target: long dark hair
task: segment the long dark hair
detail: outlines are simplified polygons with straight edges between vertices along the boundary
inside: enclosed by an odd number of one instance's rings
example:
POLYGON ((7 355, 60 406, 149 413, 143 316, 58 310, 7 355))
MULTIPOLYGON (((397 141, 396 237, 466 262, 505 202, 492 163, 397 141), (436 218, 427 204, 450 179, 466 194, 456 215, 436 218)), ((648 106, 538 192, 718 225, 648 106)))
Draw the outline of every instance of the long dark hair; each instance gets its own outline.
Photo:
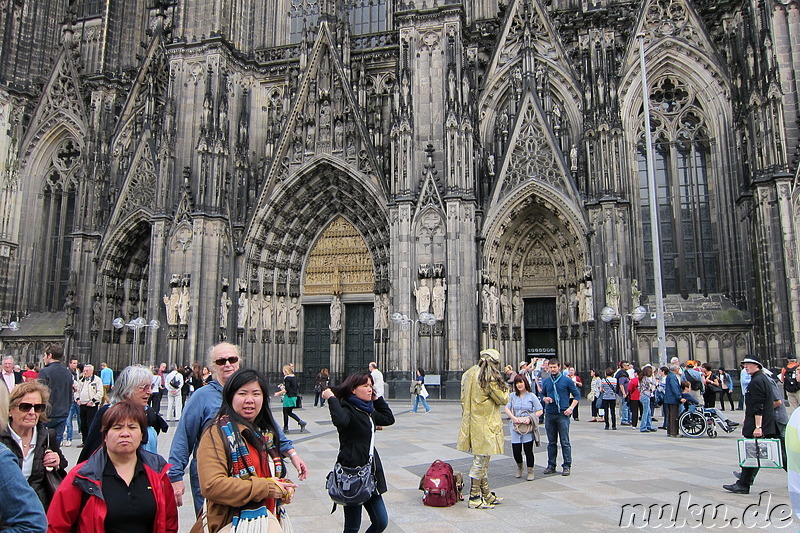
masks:
POLYGON ((270 430, 275 433, 277 442, 277 425, 269 407, 268 387, 263 376, 253 369, 240 369, 227 380, 222 392, 222 403, 217 416, 221 417, 227 415, 234 424, 241 424, 257 433, 263 433, 270 430), (254 381, 258 382, 263 394, 264 400, 261 410, 252 423, 246 420, 233 410, 232 401, 237 391, 244 386, 254 381))
POLYGON ((354 389, 368 382, 374 386, 374 382, 370 372, 362 371, 350 375, 338 386, 331 387, 331 390, 339 401, 347 400, 351 396, 354 389))

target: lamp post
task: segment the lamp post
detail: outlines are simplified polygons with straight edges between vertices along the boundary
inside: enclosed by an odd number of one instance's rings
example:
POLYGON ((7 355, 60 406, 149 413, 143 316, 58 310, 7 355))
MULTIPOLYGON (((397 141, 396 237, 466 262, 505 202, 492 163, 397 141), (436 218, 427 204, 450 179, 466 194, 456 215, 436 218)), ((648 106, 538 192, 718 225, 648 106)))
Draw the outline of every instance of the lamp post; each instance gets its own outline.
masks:
MULTIPOLYGON (((633 341, 633 326, 644 318, 647 314, 647 308, 640 305, 635 307, 631 313, 625 314, 618 314, 614 307, 606 306, 601 310, 600 315, 601 320, 606 323, 611 323, 613 328, 616 330, 616 324, 611 322, 617 320, 617 324, 621 318, 622 322, 622 328, 627 332, 627 327, 625 321, 626 317, 632 319, 630 326, 630 336, 633 341)), ((616 341, 615 344, 619 345, 616 341)))
POLYGON ((133 332, 133 346, 131 354, 131 365, 135 364, 137 360, 137 355, 141 330, 144 328, 152 328, 156 331, 160 326, 160 322, 154 319, 147 323, 144 318, 139 317, 127 323, 120 317, 116 317, 112 323, 115 329, 120 329, 125 326, 129 327, 133 332))
POLYGON ((416 365, 416 338, 415 333, 418 329, 418 325, 420 322, 427 325, 432 326, 438 321, 432 313, 426 312, 419 313, 419 318, 416 320, 409 319, 408 315, 396 312, 391 316, 391 320, 401 325, 401 330, 406 331, 411 330, 411 365, 412 383, 416 378, 415 373, 416 365))

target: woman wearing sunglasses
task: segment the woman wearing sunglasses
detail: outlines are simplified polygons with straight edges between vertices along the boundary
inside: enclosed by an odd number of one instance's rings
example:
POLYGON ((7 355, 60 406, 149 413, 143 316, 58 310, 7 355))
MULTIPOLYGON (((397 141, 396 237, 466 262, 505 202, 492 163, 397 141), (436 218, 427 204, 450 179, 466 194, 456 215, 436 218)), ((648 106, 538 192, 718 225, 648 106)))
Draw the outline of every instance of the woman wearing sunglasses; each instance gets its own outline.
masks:
POLYGON ((23 475, 36 493, 46 511, 54 494, 49 491, 45 476, 46 469, 59 470, 62 480, 66 473, 67 461, 62 454, 53 429, 45 428, 47 402, 50 396, 49 389, 41 383, 35 381, 18 384, 9 396, 9 425, 0 434, 0 442, 10 449, 19 458, 23 475))

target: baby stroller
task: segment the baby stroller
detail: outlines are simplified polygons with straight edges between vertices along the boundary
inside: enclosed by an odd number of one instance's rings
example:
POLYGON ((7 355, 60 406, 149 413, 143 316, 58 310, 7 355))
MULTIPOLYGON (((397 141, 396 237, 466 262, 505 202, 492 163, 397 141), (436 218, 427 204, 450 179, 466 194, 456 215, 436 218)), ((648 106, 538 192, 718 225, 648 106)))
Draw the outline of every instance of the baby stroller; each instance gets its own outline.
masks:
POLYGON ((706 433, 710 439, 717 437, 717 427, 728 433, 734 431, 735 426, 740 425, 734 422, 720 416, 714 408, 705 408, 698 406, 692 406, 681 414, 679 418, 679 428, 683 436, 692 438, 699 437, 706 433))

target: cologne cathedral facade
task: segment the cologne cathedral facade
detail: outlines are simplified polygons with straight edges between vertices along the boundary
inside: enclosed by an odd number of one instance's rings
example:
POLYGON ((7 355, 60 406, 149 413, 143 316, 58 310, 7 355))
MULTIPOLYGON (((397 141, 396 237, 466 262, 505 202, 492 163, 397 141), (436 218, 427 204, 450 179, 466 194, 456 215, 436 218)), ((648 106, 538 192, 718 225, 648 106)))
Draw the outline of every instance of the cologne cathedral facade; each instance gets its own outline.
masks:
POLYGON ((408 380, 417 366, 453 385, 483 347, 498 348, 506 363, 555 354, 584 372, 623 359, 657 362, 653 246, 661 250, 667 354, 730 368, 750 353, 775 366, 800 347, 800 293, 796 183, 800 142, 800 7, 797 0, 508 0, 1 0, 0 13, 0 319, 20 325, 0 332, 4 351, 33 360, 47 342, 61 342, 79 359, 121 368, 133 360, 145 364, 202 362, 211 344, 224 340, 240 345, 246 364, 276 376, 289 361, 307 379, 326 366, 337 377, 377 361, 389 381, 408 380), (643 95, 649 102, 656 193, 649 199, 643 95), (651 209, 658 211, 658 239, 652 238, 651 209), (638 304, 649 310, 640 321, 632 315, 638 304))

